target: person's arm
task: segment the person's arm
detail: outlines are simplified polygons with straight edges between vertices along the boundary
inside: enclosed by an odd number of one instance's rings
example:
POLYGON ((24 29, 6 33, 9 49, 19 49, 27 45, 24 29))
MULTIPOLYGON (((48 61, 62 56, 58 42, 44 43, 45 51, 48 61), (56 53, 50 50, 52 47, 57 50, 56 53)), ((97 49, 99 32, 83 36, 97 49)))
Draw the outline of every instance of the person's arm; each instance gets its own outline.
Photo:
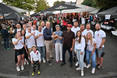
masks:
POLYGON ((41 36, 43 35, 41 34, 37 35, 35 35, 35 37, 36 39, 40 37, 41 36))
POLYGON ((26 39, 30 38, 33 34, 31 33, 30 35, 26 36, 26 39))
POLYGON ((41 63, 41 55, 39 51, 38 54, 39 52, 38 56, 39 54, 38 59, 39 59, 39 63, 41 63))
POLYGON ((16 43, 20 42, 18 41, 22 39, 20 38, 19 37, 17 41, 13 41, 13 44, 16 45, 18 44, 16 43))
POLYGON ((72 51, 74 47, 75 41, 75 39, 73 39, 72 46, 70 50, 72 51))
POLYGON ((33 63, 32 52, 31 54, 30 52, 30 56, 31 60, 30 58, 32 65, 33 63))
POLYGON ((106 40, 104 37, 102 40, 102 42, 99 48, 100 50, 104 44, 106 40))
POLYGON ((81 40, 83 41, 81 41, 82 43, 81 42, 82 47, 81 52, 81 56, 83 54, 85 47, 85 40, 83 36, 81 40))
POLYGON ((96 48, 96 44, 95 42, 94 47, 92 52, 92 56, 94 53, 96 48))

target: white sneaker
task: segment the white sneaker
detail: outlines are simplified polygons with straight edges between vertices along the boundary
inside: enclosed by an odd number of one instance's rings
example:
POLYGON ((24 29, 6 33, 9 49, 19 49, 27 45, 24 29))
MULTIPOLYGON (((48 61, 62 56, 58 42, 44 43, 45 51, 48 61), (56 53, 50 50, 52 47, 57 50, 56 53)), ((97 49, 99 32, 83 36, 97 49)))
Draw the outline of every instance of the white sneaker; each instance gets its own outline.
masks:
POLYGON ((19 73, 20 69, 19 66, 18 68, 17 66, 16 69, 19 73))
POLYGON ((28 60, 27 62, 26 62, 28 66, 29 64, 28 60))
POLYGON ((21 70, 24 70, 24 66, 21 66, 21 70))
POLYGON ((92 74, 96 73, 95 72, 95 68, 92 68, 92 74))
POLYGON ((24 61, 24 65, 26 65, 26 61, 24 61))
POLYGON ((89 64, 85 67, 88 68, 92 65, 89 64))
POLYGON ((75 66, 78 66, 79 62, 76 62, 75 66))
POLYGON ((81 70, 81 68, 79 67, 77 68, 75 69, 77 70, 81 70))
POLYGON ((85 69, 87 67, 85 62, 84 65, 85 69))
POLYGON ((46 63, 46 61, 43 57, 43 63, 46 63))
POLYGON ((81 76, 84 76, 84 71, 81 71, 81 76))

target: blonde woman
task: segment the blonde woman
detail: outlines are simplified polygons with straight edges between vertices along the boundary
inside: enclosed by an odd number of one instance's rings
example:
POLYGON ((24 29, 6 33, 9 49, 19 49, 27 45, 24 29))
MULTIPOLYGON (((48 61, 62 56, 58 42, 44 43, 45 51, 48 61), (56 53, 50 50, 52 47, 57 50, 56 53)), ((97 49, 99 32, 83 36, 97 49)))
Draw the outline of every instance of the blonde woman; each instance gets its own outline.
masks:
POLYGON ((15 36, 16 37, 12 39, 12 42, 15 48, 16 53, 17 57, 17 65, 16 70, 19 71, 20 71, 20 67, 19 66, 21 60, 21 70, 24 70, 24 56, 23 45, 22 41, 23 42, 21 35, 20 31, 19 33, 18 31, 15 36))
POLYGON ((90 32, 88 32, 86 36, 86 41, 87 45, 86 52, 86 60, 88 64, 87 67, 88 68, 91 66, 90 61, 90 56, 92 56, 92 67, 93 65, 92 70, 92 74, 96 73, 95 72, 96 62, 96 51, 95 53, 96 45, 96 40, 95 40, 90 32))

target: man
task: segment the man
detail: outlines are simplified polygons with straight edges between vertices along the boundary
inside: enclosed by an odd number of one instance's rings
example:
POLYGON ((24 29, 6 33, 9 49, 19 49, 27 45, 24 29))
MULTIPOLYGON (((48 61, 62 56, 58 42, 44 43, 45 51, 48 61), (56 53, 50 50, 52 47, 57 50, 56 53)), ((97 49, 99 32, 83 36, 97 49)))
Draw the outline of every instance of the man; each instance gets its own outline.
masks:
POLYGON ((45 22, 43 20, 41 23, 42 31, 46 28, 45 26, 45 22))
POLYGON ((66 50, 68 50, 70 57, 70 67, 72 67, 72 52, 74 48, 75 41, 75 37, 74 32, 71 31, 72 25, 70 24, 67 25, 67 30, 63 32, 61 39, 64 38, 63 43, 63 61, 61 65, 62 66, 66 64, 65 60, 65 56, 66 50))
POLYGON ((9 49, 9 34, 7 30, 5 25, 2 26, 1 34, 4 40, 4 49, 9 49))
POLYGON ((97 50, 97 66, 100 70, 102 68, 102 64, 103 60, 104 52, 103 53, 104 44, 106 40, 106 34, 102 29, 101 31, 101 27, 99 23, 97 23, 95 27, 96 28, 95 35, 95 39, 97 42, 97 48, 96 46, 97 50))
POLYGON ((52 36, 51 38, 52 34, 52 31, 50 27, 50 22, 47 21, 46 23, 46 27, 43 32, 44 40, 45 38, 46 51, 46 58, 50 66, 51 65, 52 65, 50 58, 54 58, 52 56, 52 36))
MULTIPOLYGON (((71 29, 72 32, 74 32, 76 38, 76 34, 79 29, 80 31, 80 28, 78 26, 78 22, 76 21, 75 20, 74 25, 71 29)), ((74 58, 73 56, 74 61, 76 61, 76 55, 73 49, 74 58)))
POLYGON ((31 28, 32 27, 28 27, 28 32, 26 32, 26 36, 25 34, 27 41, 27 46, 29 53, 32 51, 31 49, 34 44, 35 46, 35 40, 34 33, 32 33, 31 28))

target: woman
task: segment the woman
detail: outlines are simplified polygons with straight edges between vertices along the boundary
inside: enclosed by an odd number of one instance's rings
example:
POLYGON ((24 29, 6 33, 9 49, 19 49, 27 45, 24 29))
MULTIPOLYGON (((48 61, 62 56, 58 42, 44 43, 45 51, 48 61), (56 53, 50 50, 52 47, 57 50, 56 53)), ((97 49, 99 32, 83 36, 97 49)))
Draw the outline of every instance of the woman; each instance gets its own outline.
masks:
POLYGON ((20 32, 17 32, 15 36, 16 37, 12 39, 12 42, 15 48, 16 53, 17 57, 17 65, 16 70, 19 71, 20 71, 20 67, 19 66, 21 60, 21 70, 24 70, 24 58, 23 47, 23 43, 22 39, 21 34, 20 32))
POLYGON ((79 63, 79 67, 75 69, 77 70, 81 70, 81 76, 84 76, 84 57, 85 51, 84 53, 85 45, 85 40, 83 36, 82 38, 82 34, 81 31, 77 31, 76 35, 75 44, 75 48, 77 56, 78 61, 79 63))
POLYGON ((24 57, 25 61, 24 60, 24 65, 26 65, 26 62, 28 66, 29 64, 28 60, 29 62, 28 55, 28 51, 26 45, 26 41, 25 34, 25 30, 22 30, 21 33, 22 41, 24 45, 23 49, 24 53, 24 57))
POLYGON ((52 38, 54 38, 55 46, 56 57, 56 61, 58 64, 60 59, 61 63, 63 59, 62 58, 62 39, 59 38, 62 36, 62 31, 60 31, 60 26, 58 25, 56 25, 56 31, 53 33, 52 38), (60 55, 60 56, 59 57, 59 55, 60 55))
POLYGON ((96 62, 96 51, 95 53, 96 45, 96 40, 95 40, 90 32, 88 32, 86 36, 86 41, 87 45, 86 52, 86 60, 88 64, 87 67, 88 69, 91 65, 90 64, 90 59, 89 59, 92 54, 92 65, 93 63, 92 67, 93 66, 92 70, 92 74, 96 73, 95 72, 96 62))

